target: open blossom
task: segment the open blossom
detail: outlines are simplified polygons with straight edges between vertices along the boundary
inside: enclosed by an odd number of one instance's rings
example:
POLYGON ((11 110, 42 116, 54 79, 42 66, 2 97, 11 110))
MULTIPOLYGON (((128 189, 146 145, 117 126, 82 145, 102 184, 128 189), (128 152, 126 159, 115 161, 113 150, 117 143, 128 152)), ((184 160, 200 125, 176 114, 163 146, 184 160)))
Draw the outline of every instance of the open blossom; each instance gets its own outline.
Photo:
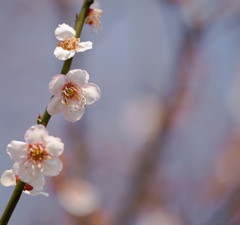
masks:
POLYGON ((50 92, 54 97, 50 101, 47 108, 48 114, 52 115, 56 114, 62 111, 65 119, 71 122, 76 122, 74 121, 80 120, 84 113, 85 105, 89 105, 92 104, 100 98, 100 90, 97 85, 92 83, 88 83, 89 78, 89 74, 84 70, 79 69, 75 69, 68 72, 66 76, 61 74, 54 76, 50 82, 49 86, 50 92))
POLYGON ((49 135, 47 129, 42 125, 36 125, 29 128, 26 132, 24 137, 26 142, 12 141, 7 147, 7 152, 10 156, 12 160, 16 162, 15 169, 14 173, 18 175, 21 180, 27 183, 32 183, 44 176, 55 176, 59 174, 62 169, 62 163, 58 157, 60 155, 61 155, 64 149, 64 145, 60 139, 49 135))
POLYGON ((103 10, 99 9, 99 5, 98 3, 94 3, 89 9, 85 20, 85 24, 89 24, 92 28, 92 31, 96 31, 97 34, 98 29, 101 28, 100 24, 101 20, 101 16, 104 14, 103 10))
MULTIPOLYGON (((42 192, 42 190, 44 187, 45 181, 44 177, 39 177, 38 179, 32 182, 25 184, 24 189, 23 188, 24 193, 29 194, 33 196, 38 195, 43 195, 47 197, 49 196, 48 193, 44 192, 42 192)), ((2 185, 7 187, 10 186, 14 186, 18 183, 19 179, 19 177, 16 173, 18 169, 19 166, 16 162, 13 167, 13 169, 4 171, 4 172, 1 177, 1 181, 0 179, 2 185)))
POLYGON ((93 185, 86 181, 74 178, 70 179, 62 180, 62 182, 58 186, 56 191, 58 200, 61 206, 62 206, 64 210, 73 215, 79 217, 85 216, 97 211, 99 209, 100 205, 100 201, 101 201, 99 193, 93 185))
POLYGON ((57 46, 54 52, 54 55, 60 60, 65 60, 70 58, 74 56, 76 52, 83 52, 89 49, 92 49, 92 42, 89 41, 85 42, 80 42, 80 38, 76 38, 75 35, 76 35, 76 31, 71 27, 68 25, 64 23, 63 24, 59 24, 55 31, 55 35, 58 40, 60 41, 57 46))

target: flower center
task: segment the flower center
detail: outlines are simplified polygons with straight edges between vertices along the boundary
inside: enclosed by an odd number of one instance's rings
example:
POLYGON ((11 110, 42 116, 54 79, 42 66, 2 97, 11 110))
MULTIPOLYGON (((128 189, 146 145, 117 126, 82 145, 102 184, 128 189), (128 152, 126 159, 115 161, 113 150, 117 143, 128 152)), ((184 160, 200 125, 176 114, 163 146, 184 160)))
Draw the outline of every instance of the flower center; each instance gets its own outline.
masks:
POLYGON ((48 159, 51 159, 51 155, 48 152, 43 146, 42 144, 29 144, 28 149, 28 157, 26 157, 34 163, 37 164, 37 167, 41 168, 41 162, 48 159))
POLYGON ((59 42, 57 45, 58 47, 62 47, 63 49, 68 51, 73 50, 78 50, 79 48, 80 38, 70 38, 70 39, 63 41, 59 42))
POLYGON ((70 82, 65 85, 62 90, 62 104, 67 105, 65 106, 75 105, 75 112, 78 108, 79 112, 86 104, 86 99, 82 92, 81 88, 76 84, 72 82, 70 82))
POLYGON ((98 29, 101 28, 100 24, 101 20, 101 16, 102 16, 104 12, 100 9, 91 9, 91 7, 88 11, 87 16, 85 20, 85 24, 89 24, 92 28, 93 32, 95 29, 96 33, 98 29))

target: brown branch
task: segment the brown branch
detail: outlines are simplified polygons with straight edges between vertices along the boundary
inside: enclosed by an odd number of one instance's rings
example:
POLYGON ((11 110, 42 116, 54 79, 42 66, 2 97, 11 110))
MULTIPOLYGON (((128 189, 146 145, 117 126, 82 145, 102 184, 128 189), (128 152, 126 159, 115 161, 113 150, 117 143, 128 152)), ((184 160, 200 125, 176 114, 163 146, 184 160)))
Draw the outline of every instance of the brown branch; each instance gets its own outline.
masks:
POLYGON ((186 95, 187 86, 188 80, 190 75, 188 70, 189 64, 192 59, 193 51, 192 41, 193 37, 192 33, 186 31, 182 46, 183 46, 179 57, 180 63, 177 67, 176 71, 179 71, 177 81, 176 88, 175 92, 172 97, 172 101, 170 102, 161 116, 161 120, 158 131, 153 139, 148 142, 144 147, 143 153, 140 159, 131 182, 130 186, 125 198, 124 203, 112 224, 117 225, 126 225, 130 224, 139 207, 138 201, 144 193, 146 186, 150 182, 152 174, 156 167, 160 157, 164 150, 171 128, 176 116, 184 102, 186 95))

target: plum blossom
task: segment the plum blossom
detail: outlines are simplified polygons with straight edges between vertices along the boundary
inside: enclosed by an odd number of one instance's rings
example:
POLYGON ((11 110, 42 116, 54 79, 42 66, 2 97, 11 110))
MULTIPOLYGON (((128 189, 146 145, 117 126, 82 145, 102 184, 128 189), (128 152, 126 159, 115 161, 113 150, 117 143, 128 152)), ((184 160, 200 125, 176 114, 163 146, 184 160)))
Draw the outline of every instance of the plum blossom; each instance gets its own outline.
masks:
POLYGON ((87 105, 91 105, 100 98, 100 90, 97 85, 92 83, 88 83, 89 75, 86 70, 76 69, 70 71, 65 75, 60 74, 53 77, 49 84, 50 93, 55 96, 50 100, 47 108, 48 114, 52 115, 56 114, 62 111, 65 119, 71 122, 75 122, 81 119, 84 113, 85 107, 87 105))
POLYGON ((44 176, 55 176, 59 174, 62 169, 62 161, 58 158, 62 153, 64 149, 64 145, 60 138, 54 137, 49 135, 47 129, 42 125, 36 125, 29 128, 26 132, 24 137, 26 142, 12 141, 7 147, 7 152, 12 160, 16 162, 13 172, 24 182, 29 184, 35 182, 44 176))
MULTIPOLYGON (((49 194, 45 192, 42 192, 43 186, 44 188, 45 181, 44 177, 41 176, 36 180, 32 182, 28 183, 25 184, 24 189, 23 188, 24 193, 29 194, 33 196, 38 195, 43 195, 47 197, 49 196, 49 194)), ((0 181, 2 185, 7 187, 10 186, 14 186, 18 183, 19 179, 19 177, 16 173, 17 170, 19 165, 16 163, 15 163, 12 169, 4 171, 1 177, 1 179, 0 181)))
POLYGON ((61 184, 58 187, 57 192, 56 190, 58 200, 60 204, 63 208, 64 210, 73 215, 79 217, 88 215, 98 210, 100 206, 101 199, 97 189, 91 184, 88 182, 84 180, 80 180, 75 178, 70 179, 62 180, 61 184))
POLYGON ((76 31, 71 27, 68 25, 64 23, 63 24, 59 24, 55 31, 55 35, 58 40, 60 41, 57 46, 54 52, 54 55, 60 60, 66 60, 73 57, 74 56, 76 52, 83 52, 89 49, 92 49, 92 42, 89 41, 85 42, 80 42, 80 38, 76 38, 75 35, 76 35, 76 31))
POLYGON ((85 20, 85 24, 89 24, 92 28, 92 31, 95 31, 97 33, 99 28, 101 28, 100 24, 101 20, 101 17, 104 13, 104 11, 100 9, 99 8, 99 3, 95 2, 94 2, 89 9, 85 20))

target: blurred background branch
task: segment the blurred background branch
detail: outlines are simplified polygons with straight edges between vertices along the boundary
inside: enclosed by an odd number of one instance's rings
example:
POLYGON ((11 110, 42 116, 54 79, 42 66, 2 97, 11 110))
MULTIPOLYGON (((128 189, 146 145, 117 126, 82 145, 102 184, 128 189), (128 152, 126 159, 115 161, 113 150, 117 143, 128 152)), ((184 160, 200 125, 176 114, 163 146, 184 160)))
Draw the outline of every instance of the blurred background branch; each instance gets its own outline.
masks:
MULTIPOLYGON (((83 118, 76 124, 66 124, 59 115, 53 118, 55 127, 49 127, 51 133, 63 138, 66 148, 66 153, 63 157, 64 171, 61 176, 47 183, 52 192, 49 200, 37 198, 37 203, 24 196, 22 200, 23 209, 29 212, 29 217, 23 218, 21 209, 17 210, 12 224, 24 225, 37 224, 100 225, 208 225, 234 225, 239 223, 239 204, 240 150, 239 146, 240 84, 239 71, 240 5, 239 0, 159 0, 147 1, 143 0, 121 1, 99 0, 100 6, 104 11, 101 23, 103 29, 96 34, 91 32, 91 27, 84 26, 81 36, 81 41, 92 40, 94 49, 76 57, 71 68, 81 68, 88 71, 92 81, 100 86, 102 93, 102 98, 97 104, 87 109, 83 118)), ((40 1, 15 0, 3 3, 0 9, 0 26, 4 35, 0 37, 2 41, 0 60, 2 74, 6 74, 0 85, 0 123, 3 130, 0 140, 2 150, 0 168, 4 171, 11 163, 4 151, 7 143, 12 139, 21 140, 23 130, 31 126, 51 95, 42 91, 47 89, 50 78, 59 72, 60 63, 52 55, 56 42, 53 32, 57 24, 64 22, 74 26, 73 16, 81 6, 82 2, 78 0, 64 1, 66 0, 40 1), (39 98, 38 104, 34 109, 30 106, 39 98), (20 122, 15 113, 25 116, 20 122), (45 66, 37 71, 40 63, 45 66), (26 90, 32 94, 26 96, 26 90), (16 51, 9 51, 9 46, 16 51), (29 61, 30 68, 25 65, 29 61), (6 121, 12 121, 12 125, 6 121)), ((0 211, 2 211, 11 190, 1 188, 0 197, 0 211)))

